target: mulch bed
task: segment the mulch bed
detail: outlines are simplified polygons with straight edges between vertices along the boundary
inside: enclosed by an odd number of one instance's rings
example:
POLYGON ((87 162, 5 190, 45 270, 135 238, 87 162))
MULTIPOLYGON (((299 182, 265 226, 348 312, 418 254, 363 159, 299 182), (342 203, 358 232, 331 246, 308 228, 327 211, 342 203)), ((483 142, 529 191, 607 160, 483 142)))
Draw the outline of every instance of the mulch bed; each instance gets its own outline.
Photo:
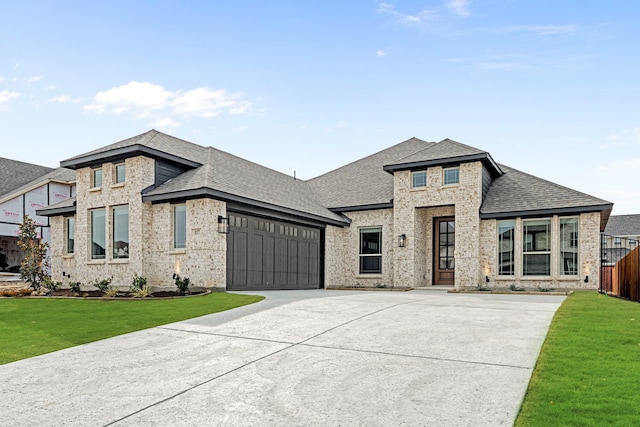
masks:
MULTIPOLYGON (((70 289, 60 289, 53 292, 51 296, 72 297, 80 297, 84 298, 91 297, 100 298, 105 296, 100 290, 82 291, 78 294, 74 294, 70 289)), ((150 294, 147 298, 165 298, 182 297, 192 295, 199 295, 205 293, 204 291, 196 291, 186 294, 174 291, 158 291, 150 294)), ((129 291, 120 291, 114 298, 132 298, 129 291)))

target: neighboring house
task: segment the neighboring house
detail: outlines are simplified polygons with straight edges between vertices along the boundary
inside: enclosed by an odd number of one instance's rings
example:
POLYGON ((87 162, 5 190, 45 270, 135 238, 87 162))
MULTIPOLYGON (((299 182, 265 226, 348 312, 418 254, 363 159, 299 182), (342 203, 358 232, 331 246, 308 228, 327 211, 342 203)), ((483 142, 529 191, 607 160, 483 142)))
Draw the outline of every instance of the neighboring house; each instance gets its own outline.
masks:
POLYGON ((438 285, 459 288, 482 286, 504 287, 513 284, 529 287, 593 288, 598 285, 601 237, 613 204, 496 163, 489 153, 448 139, 435 143, 413 138, 308 181, 302 181, 216 149, 193 144, 154 130, 61 162, 61 166, 77 171, 77 197, 38 211, 52 219, 53 280, 88 282, 96 278, 113 277, 114 286, 129 286, 134 274, 144 276, 152 286, 171 286, 174 273, 189 277, 194 285, 234 290, 336 287, 418 287, 438 285))
POLYGON ((629 215, 612 215, 609 220, 602 236, 602 260, 603 264, 612 265, 622 258, 632 250, 635 249, 640 241, 640 214, 633 214, 629 215))
POLYGON ((38 227, 38 234, 45 242, 50 242, 49 218, 37 215, 35 211, 67 199, 74 195, 75 172, 69 169, 59 168, 55 169, 8 159, 0 158, 0 246, 6 256, 6 262, 9 270, 16 271, 23 259, 23 254, 17 244, 20 225, 25 214, 29 215, 35 222, 38 227))

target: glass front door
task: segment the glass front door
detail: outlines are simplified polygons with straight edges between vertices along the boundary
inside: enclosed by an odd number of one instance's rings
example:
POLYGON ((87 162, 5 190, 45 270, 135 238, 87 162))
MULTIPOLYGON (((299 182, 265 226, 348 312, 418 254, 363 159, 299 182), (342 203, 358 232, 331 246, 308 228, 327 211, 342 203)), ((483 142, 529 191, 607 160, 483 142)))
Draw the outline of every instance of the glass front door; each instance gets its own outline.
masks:
POLYGON ((454 256, 455 246, 455 222, 454 218, 438 218, 434 220, 434 266, 434 285, 454 285, 454 280, 455 260, 454 256))

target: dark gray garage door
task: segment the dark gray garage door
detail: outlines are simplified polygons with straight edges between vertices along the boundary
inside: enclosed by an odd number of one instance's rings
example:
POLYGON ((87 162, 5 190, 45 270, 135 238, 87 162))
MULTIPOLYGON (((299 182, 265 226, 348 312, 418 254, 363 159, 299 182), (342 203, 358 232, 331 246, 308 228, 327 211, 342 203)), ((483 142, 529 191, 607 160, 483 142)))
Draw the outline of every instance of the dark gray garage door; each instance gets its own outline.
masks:
POLYGON ((227 289, 232 290, 304 289, 316 289, 320 287, 320 229, 297 225, 240 214, 229 214, 229 233, 227 237, 227 289))

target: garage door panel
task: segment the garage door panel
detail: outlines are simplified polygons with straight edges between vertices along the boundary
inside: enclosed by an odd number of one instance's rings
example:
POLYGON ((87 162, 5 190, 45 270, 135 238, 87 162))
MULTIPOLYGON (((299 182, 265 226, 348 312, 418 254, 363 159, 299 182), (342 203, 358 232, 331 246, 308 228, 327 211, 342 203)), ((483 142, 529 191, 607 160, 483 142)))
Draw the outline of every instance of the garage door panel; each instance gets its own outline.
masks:
POLYGON ((253 289, 301 289, 320 288, 320 230, 247 215, 231 213, 229 217, 230 231, 227 237, 227 287, 232 290, 253 289))

